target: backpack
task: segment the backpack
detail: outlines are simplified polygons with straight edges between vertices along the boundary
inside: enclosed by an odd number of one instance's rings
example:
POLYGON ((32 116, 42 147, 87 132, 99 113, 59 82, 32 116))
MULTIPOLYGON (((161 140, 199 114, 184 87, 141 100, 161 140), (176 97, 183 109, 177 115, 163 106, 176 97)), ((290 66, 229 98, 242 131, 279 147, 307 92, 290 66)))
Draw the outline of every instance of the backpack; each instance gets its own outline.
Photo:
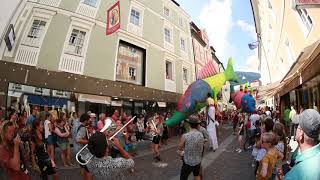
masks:
POLYGON ((251 122, 252 121, 248 120, 245 126, 246 129, 250 129, 251 127, 251 122))

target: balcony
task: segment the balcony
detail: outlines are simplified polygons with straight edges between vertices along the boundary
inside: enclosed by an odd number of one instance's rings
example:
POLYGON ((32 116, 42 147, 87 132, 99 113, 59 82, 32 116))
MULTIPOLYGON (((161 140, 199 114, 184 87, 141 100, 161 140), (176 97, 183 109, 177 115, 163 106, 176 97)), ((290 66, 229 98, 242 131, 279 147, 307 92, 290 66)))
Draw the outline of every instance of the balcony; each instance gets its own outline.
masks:
POLYGON ((63 71, 76 74, 83 74, 84 64, 85 59, 83 57, 69 54, 63 54, 60 61, 59 68, 60 71, 63 71))
POLYGON ((40 49, 36 47, 25 45, 21 44, 19 47, 18 52, 15 58, 15 62, 18 63, 32 66, 36 66, 40 49))
POLYGON ((176 82, 170 79, 165 79, 165 90, 168 91, 172 92, 176 92, 176 82))

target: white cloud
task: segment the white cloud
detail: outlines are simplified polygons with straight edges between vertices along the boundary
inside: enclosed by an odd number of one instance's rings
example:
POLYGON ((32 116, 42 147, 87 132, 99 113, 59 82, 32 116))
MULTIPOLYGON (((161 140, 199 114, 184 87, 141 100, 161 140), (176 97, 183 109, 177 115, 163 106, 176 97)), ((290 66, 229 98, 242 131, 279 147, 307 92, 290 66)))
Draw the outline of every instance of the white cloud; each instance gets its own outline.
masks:
POLYGON ((257 37, 255 29, 255 26, 251 24, 248 24, 246 21, 242 20, 238 20, 236 24, 238 24, 236 25, 242 29, 242 31, 249 33, 250 37, 254 39, 258 38, 257 37))
POLYGON ((210 0, 209 4, 206 5, 202 10, 199 17, 200 21, 200 26, 206 29, 210 40, 210 44, 216 49, 217 55, 221 61, 225 63, 230 55, 233 54, 230 50, 234 49, 228 41, 228 35, 233 27, 232 12, 232 0, 210 0))
POLYGON ((255 72, 259 72, 258 70, 259 64, 258 53, 257 49, 253 51, 255 51, 256 52, 252 55, 249 55, 246 60, 246 67, 248 68, 239 70, 240 71, 255 72))

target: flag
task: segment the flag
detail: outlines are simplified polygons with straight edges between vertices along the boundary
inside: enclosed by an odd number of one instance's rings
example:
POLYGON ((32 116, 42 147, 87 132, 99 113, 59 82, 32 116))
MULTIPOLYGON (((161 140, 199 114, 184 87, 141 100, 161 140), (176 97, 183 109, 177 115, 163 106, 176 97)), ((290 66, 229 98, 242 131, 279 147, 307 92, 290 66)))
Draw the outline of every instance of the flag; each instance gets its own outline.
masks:
POLYGON ((106 35, 109 35, 116 31, 120 28, 120 3, 118 0, 109 10, 108 8, 107 15, 107 22, 106 35))
POLYGON ((251 51, 252 50, 253 50, 257 48, 259 44, 259 43, 257 40, 256 42, 250 43, 248 45, 251 51))

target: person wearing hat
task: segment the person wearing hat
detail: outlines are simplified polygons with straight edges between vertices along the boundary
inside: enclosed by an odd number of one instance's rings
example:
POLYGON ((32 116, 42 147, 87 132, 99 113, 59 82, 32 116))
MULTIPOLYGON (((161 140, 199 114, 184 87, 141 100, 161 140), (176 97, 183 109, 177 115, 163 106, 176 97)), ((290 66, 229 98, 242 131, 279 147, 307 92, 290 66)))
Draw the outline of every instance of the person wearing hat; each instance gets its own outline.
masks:
POLYGON ((108 153, 108 143, 105 134, 101 132, 95 132, 89 139, 88 148, 91 154, 95 155, 87 165, 86 165, 91 173, 94 179, 123 179, 125 178, 123 173, 127 170, 134 167, 134 162, 132 158, 123 148, 120 144, 119 141, 115 138, 110 142, 119 150, 122 157, 118 158, 112 158, 108 153))
POLYGON ((192 115, 186 120, 190 125, 191 130, 187 133, 182 135, 178 147, 178 152, 182 157, 183 163, 180 174, 180 180, 187 180, 190 173, 193 172, 193 174, 195 178, 195 180, 200 179, 200 174, 202 155, 204 143, 204 139, 203 135, 198 129, 200 125, 201 121, 199 119, 196 115, 192 115))
POLYGON ((214 101, 210 96, 206 101, 206 114, 207 130, 210 136, 212 143, 209 144, 212 145, 210 148, 213 152, 214 151, 219 148, 218 147, 217 133, 216 124, 218 127, 219 123, 215 120, 215 112, 214 101))
POLYGON ((297 128, 295 137, 299 145, 298 153, 295 159, 295 164, 291 170, 285 175, 284 179, 287 180, 320 180, 320 146, 319 142, 320 126, 320 115, 316 110, 312 109, 307 109, 293 119, 293 123, 298 123, 298 128, 297 128))

